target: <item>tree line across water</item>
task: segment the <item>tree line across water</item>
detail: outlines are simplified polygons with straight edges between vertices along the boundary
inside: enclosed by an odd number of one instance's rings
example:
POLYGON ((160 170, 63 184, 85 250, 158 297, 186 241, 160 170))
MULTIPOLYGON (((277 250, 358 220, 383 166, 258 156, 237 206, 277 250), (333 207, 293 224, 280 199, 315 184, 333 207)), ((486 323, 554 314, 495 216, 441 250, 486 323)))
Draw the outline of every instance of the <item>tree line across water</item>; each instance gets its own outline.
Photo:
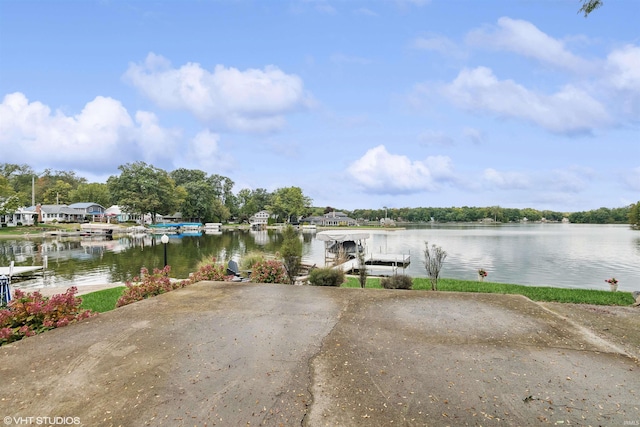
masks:
MULTIPOLYGON (((313 207, 311 199, 298 187, 283 187, 270 192, 263 188, 252 189, 244 188, 233 194, 234 183, 230 178, 216 174, 208 175, 205 171, 182 168, 169 172, 141 162, 127 163, 119 167, 120 174, 109 177, 106 183, 90 183, 72 171, 56 171, 49 169, 37 173, 28 165, 0 163, 0 215, 11 213, 21 206, 32 206, 32 199, 41 204, 68 204, 80 202, 97 203, 105 207, 117 205, 129 213, 148 213, 166 215, 181 212, 183 219, 205 222, 245 222, 258 211, 267 210, 278 218, 279 222, 292 222, 308 216, 324 214, 338 209, 331 207, 313 207)), ((443 207, 393 208, 342 210, 348 216, 361 221, 378 221, 383 218, 409 222, 474 222, 489 220, 497 222, 545 221, 561 221, 566 218, 573 223, 622 224, 628 223, 636 227, 640 226, 640 202, 628 206, 615 208, 604 207, 594 210, 578 212, 559 212, 546 210, 506 208, 498 206, 484 207, 443 207)))

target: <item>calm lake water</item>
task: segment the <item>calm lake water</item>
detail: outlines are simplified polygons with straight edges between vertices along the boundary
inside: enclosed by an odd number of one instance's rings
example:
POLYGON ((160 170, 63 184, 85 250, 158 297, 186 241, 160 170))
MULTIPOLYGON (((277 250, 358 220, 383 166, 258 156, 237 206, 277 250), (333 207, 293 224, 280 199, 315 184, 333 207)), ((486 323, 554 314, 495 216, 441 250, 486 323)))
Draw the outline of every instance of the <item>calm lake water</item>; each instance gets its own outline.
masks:
MULTIPOLYGON (((427 277, 422 258, 426 241, 442 247, 448 254, 442 270, 442 277, 477 280, 477 269, 482 268, 488 272, 487 281, 575 288, 608 289, 605 279, 615 276, 619 281, 619 290, 640 290, 640 233, 624 225, 529 224, 506 225, 451 225, 417 226, 399 230, 362 230, 371 233, 365 244, 369 253, 390 253, 411 256, 411 263, 404 273, 416 277, 427 277)), ((0 266, 8 266, 12 259, 19 265, 42 265, 45 255, 48 259, 48 269, 44 277, 21 282, 13 282, 15 286, 27 289, 38 286, 78 286, 129 280, 139 273, 141 267, 154 268, 163 266, 164 247, 159 240, 160 236, 139 238, 125 236, 108 241, 71 238, 0 240, 0 266)), ((256 232, 236 230, 214 235, 171 237, 167 249, 168 263, 172 266, 172 277, 186 278, 203 257, 215 257, 219 259, 239 258, 248 251, 261 250, 273 254, 280 248, 281 234, 274 230, 256 232)), ((303 233, 305 262, 322 266, 324 262, 324 242, 316 240, 314 233, 303 233)))

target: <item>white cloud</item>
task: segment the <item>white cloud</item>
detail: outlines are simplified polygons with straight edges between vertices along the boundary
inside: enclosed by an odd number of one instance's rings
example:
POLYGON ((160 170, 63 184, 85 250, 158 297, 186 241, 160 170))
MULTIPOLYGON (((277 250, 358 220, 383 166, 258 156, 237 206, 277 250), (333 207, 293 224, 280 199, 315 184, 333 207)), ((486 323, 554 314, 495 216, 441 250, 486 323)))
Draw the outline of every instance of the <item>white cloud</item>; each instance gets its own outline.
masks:
POLYGON ((275 66, 266 66, 263 70, 257 69, 240 70, 217 65, 212 72, 204 69, 197 63, 188 63, 179 68, 172 68, 168 60, 161 56, 150 53, 142 64, 131 64, 123 77, 155 103, 162 108, 187 110, 203 122, 220 124, 232 130, 266 132, 281 129, 285 123, 285 114, 307 108, 312 104, 311 98, 304 89, 302 80, 298 76, 285 73, 275 66))
POLYGON ((516 172, 501 172, 491 168, 486 168, 483 173, 483 180, 491 187, 495 187, 501 189, 525 189, 530 188, 531 184, 530 180, 524 173, 516 172))
POLYGON ((598 127, 608 125, 611 120, 604 106, 584 91, 571 85, 567 85, 557 92, 550 95, 533 92, 511 80, 498 80, 490 68, 478 67, 474 69, 463 69, 451 83, 442 87, 441 93, 458 107, 477 112, 491 112, 503 117, 512 117, 526 120, 554 133, 564 134, 587 133, 598 127))
POLYGON ((227 172, 233 169, 235 162, 230 156, 223 153, 220 149, 220 136, 208 130, 203 130, 197 134, 189 143, 185 154, 179 162, 186 168, 198 169, 206 171, 227 172))
POLYGON ((607 67, 609 82, 616 88, 622 90, 627 90, 640 93, 640 46, 628 45, 622 48, 614 50, 608 55, 606 69, 607 67))
POLYGON ((364 156, 354 162, 348 167, 347 172, 367 193, 394 194, 401 193, 405 194, 437 190, 438 181, 447 181, 453 176, 451 160, 445 156, 437 156, 429 157, 424 161, 414 161, 403 155, 392 154, 387 151, 384 145, 380 145, 367 151, 364 156))
POLYGON ((510 51, 542 62, 550 65, 575 71, 584 71, 591 68, 592 64, 567 50, 562 41, 553 38, 541 31, 534 25, 528 21, 512 19, 507 17, 498 18, 497 26, 488 26, 469 32, 466 38, 467 43, 474 46, 510 51))
POLYGON ((170 158, 179 132, 162 128, 158 124, 154 114, 146 112, 137 112, 135 122, 119 101, 111 98, 99 96, 87 103, 79 114, 70 117, 60 111, 52 112, 49 107, 39 102, 30 102, 24 94, 17 92, 5 96, 0 107, 0 150, 3 154, 3 162, 23 163, 28 158, 33 167, 71 167, 96 174, 105 171, 110 171, 133 158, 141 158, 147 162, 160 158, 170 158))
POLYGON ((608 89, 615 98, 616 105, 622 113, 621 115, 630 117, 632 121, 636 121, 640 120, 640 46, 631 45, 627 45, 611 52, 607 57, 604 69, 604 82, 608 89))

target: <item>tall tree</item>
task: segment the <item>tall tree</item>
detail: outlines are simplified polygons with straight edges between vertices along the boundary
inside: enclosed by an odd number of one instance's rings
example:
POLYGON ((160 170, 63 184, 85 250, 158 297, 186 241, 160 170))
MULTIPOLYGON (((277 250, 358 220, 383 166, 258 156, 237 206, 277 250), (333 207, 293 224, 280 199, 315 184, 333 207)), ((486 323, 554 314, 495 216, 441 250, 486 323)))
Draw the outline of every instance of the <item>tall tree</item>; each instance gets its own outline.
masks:
POLYGON ((303 244, 297 231, 294 227, 289 224, 282 230, 283 238, 283 242, 280 251, 283 260, 283 264, 285 268, 290 284, 295 284, 296 277, 300 271, 303 248, 303 244))
POLYGON ((87 202, 96 203, 106 208, 110 207, 111 203, 111 196, 107 184, 103 183, 90 183, 88 184, 80 184, 77 189, 70 191, 69 196, 69 202, 72 203, 87 202))
POLYGON ((213 222, 214 218, 214 211, 216 201, 221 202, 215 197, 214 190, 206 180, 198 180, 184 183, 179 187, 184 188, 186 195, 179 209, 182 214, 183 218, 189 218, 197 220, 201 222, 213 222))
POLYGON ((629 224, 635 229, 640 229, 640 202, 639 200, 636 204, 632 204, 630 205, 630 209, 628 215, 629 224))
POLYGON ((70 200, 69 195, 73 188, 71 184, 60 179, 53 184, 49 186, 43 194, 42 197, 42 202, 45 204, 68 204, 70 200))
POLYGON ((12 187, 8 179, 1 175, 0 176, 0 216, 8 214, 12 214, 20 205, 20 201, 18 196, 16 192, 12 187))
POLYGON ((138 213, 142 216, 147 213, 151 214, 153 223, 157 214, 165 215, 175 212, 186 195, 184 189, 176 186, 175 182, 166 171, 147 164, 143 162, 136 162, 123 165, 118 168, 122 173, 118 176, 112 176, 106 181, 114 202, 130 213, 138 213))
POLYGON ((20 206, 27 206, 31 205, 32 193, 32 179, 37 176, 33 169, 29 166, 25 164, 22 165, 5 163, 0 163, 0 174, 6 178, 18 197, 20 206))
POLYGON ((274 191, 271 202, 270 208, 273 213, 286 222, 289 223, 294 216, 297 218, 304 215, 311 205, 311 198, 304 196, 304 195, 300 187, 284 187, 274 191))

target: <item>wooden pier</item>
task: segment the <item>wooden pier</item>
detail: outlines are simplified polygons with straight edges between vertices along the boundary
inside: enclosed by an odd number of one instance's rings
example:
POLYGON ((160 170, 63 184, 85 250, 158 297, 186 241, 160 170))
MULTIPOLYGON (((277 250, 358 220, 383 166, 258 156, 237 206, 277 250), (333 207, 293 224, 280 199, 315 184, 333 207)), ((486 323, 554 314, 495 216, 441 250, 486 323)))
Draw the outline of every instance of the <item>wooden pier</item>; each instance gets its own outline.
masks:
POLYGON ((43 275, 47 267, 47 257, 44 257, 44 262, 42 266, 15 266, 12 260, 10 266, 6 267, 0 267, 0 276, 6 276, 12 279, 25 279, 32 272, 31 276, 35 276, 35 272, 36 273, 41 271, 43 275))

